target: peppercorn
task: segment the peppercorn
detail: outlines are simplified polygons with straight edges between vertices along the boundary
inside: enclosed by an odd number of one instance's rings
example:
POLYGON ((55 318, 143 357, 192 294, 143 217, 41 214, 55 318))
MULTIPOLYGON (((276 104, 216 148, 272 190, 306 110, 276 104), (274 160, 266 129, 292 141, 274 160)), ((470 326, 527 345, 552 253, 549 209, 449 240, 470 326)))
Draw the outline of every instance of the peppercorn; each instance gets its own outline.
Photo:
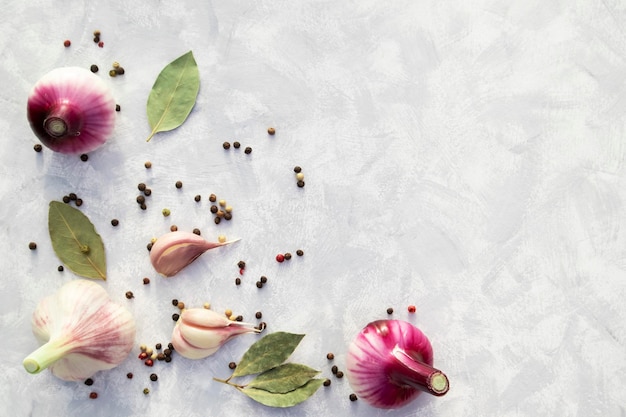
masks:
POLYGON ((171 225, 170 227, 170 231, 173 232, 174 232, 178 230, 178 227, 175 225, 171 225))
POLYGON ((268 279, 267 278, 266 276, 261 276, 260 278, 260 282, 264 284, 266 283, 268 279))
POLYGON ((93 64, 90 67, 91 72, 93 73, 97 73, 99 69, 97 65, 93 64))
POLYGON ((284 259, 286 260, 290 260, 292 257, 291 253, 288 252, 284 254, 284 259))
POLYGON ((158 379, 158 378, 157 374, 153 373, 151 374, 150 375, 150 380, 153 381, 157 381, 158 379))
POLYGON ((225 150, 228 150, 230 147, 231 146, 229 142, 227 142, 227 141, 222 144, 222 145, 225 150))
POLYGON ((221 243, 225 243, 226 241, 227 240, 225 235, 219 235, 218 238, 218 242, 221 243))
POLYGON ((176 181, 175 186, 178 189, 182 188, 183 185, 181 181, 176 181))
POLYGON ((156 349, 159 350, 162 348, 162 344, 161 343, 157 343, 155 346, 156 349))
POLYGON ((224 219, 228 221, 230 221, 232 218, 232 214, 230 212, 226 212, 225 214, 224 212, 224 219))
POLYGON ((296 180, 300 181, 303 180, 304 180, 304 174, 301 172, 300 172, 296 174, 296 180))
POLYGON ((303 256, 304 253, 303 250, 299 249, 296 252, 296 254, 299 256, 303 256))
POLYGON ((194 228, 192 232, 197 235, 201 235, 201 233, 200 229, 196 228, 194 228))
POLYGON ((217 196, 214 194, 210 194, 209 199, 210 202, 215 202, 217 200, 217 196))
POLYGON ((120 67, 115 68, 116 73, 119 75, 123 75, 125 72, 124 68, 120 66, 120 67))
POLYGON ((163 350, 163 353, 166 357, 171 355, 171 349, 167 348, 163 350))
POLYGON ((331 369, 331 372, 335 375, 336 375, 338 371, 338 367, 335 365, 333 365, 331 369))
POLYGON ((258 319, 261 319, 262 317, 262 312, 258 311, 255 313, 255 317, 258 319))
POLYGON ((101 35, 101 31, 99 30, 94 30, 93 35, 95 36, 99 36, 101 35))
POLYGON ((297 185, 299 188, 303 188, 305 186, 305 182, 301 180, 299 181, 297 181, 297 185))
POLYGON ((118 104, 116 104, 115 107, 115 111, 120 112, 121 110, 121 106, 118 104))
POLYGON ((151 190, 150 188, 146 188, 143 192, 145 196, 150 196, 152 191, 151 190))
POLYGON ((236 141, 233 144, 234 148, 239 149, 241 145, 240 142, 236 141))
POLYGON ((235 319, 235 321, 242 322, 243 320, 243 316, 241 315, 237 315, 235 319))
POLYGON ((29 245, 29 249, 31 250, 35 250, 37 248, 37 244, 34 242, 30 242, 29 245))
POLYGON ((226 317, 230 317, 233 313, 231 309, 226 309, 224 312, 224 313, 226 317))
POLYGON ((172 303, 173 306, 177 306, 179 301, 176 299, 172 299, 171 303, 172 303))
POLYGON ((171 213, 171 211, 169 209, 165 208, 162 211, 162 213, 164 217, 168 217, 171 213))
POLYGON ((263 287, 263 283, 261 281, 257 281, 256 284, 257 288, 261 288, 263 287))
POLYGON ((409 305, 407 309, 409 313, 415 313, 416 311, 416 306, 412 305, 409 305))
POLYGON ((300 173, 302 169, 301 168, 300 166, 295 166, 293 169, 294 172, 296 173, 300 173))
POLYGON ((33 148, 35 151, 36 152, 41 152, 43 148, 41 144, 35 144, 33 147, 33 148))
POLYGON ((69 196, 70 200, 75 201, 77 199, 77 195, 74 193, 70 193, 69 196))
POLYGON ((71 41, 69 40, 65 40, 63 44, 64 44, 65 47, 67 47, 71 46, 71 41))
POLYGON ((235 280, 235 284, 238 285, 242 284, 241 283, 241 280, 238 276, 235 280))
POLYGON ((265 322, 260 322, 258 326, 258 330, 262 331, 267 327, 267 323, 265 322))
POLYGON ((285 258, 283 254, 277 254, 275 259, 276 259, 277 262, 281 263, 283 262, 285 258))
POLYGON ((326 356, 328 360, 333 360, 334 358, 334 354, 331 352, 326 355, 326 356))
POLYGON ((128 372, 130 373, 126 373, 128 374, 126 375, 128 379, 132 379, 133 378, 133 374, 132 372, 128 372))
POLYGON ((275 133, 275 128, 271 127, 267 129, 267 131, 269 135, 274 135, 275 133))
POLYGON ((195 201, 197 202, 201 201, 201 195, 196 195, 194 198, 195 201))
POLYGON ((97 392, 92 392, 89 394, 89 398, 92 399, 97 399, 98 395, 97 392))
POLYGON ((144 191, 146 188, 146 184, 144 183, 139 183, 137 186, 138 190, 140 191, 144 191))
POLYGON ((151 242, 146 245, 148 246, 146 246, 148 251, 151 251, 153 244, 152 242, 151 242))
POLYGON ((252 152, 252 148, 250 147, 246 147, 244 151, 246 155, 247 154, 250 154, 252 152))
POLYGON ((224 211, 220 210, 218 210, 217 213, 215 213, 217 216, 221 218, 224 217, 225 214, 224 211))
POLYGON ((64 197, 63 195, 62 201, 65 203, 69 203, 70 201, 70 197, 66 195, 64 197))
POLYGON ((143 280, 143 284, 146 285, 150 284, 150 279, 146 277, 144 277, 143 280))
POLYGON ((109 72, 109 74, 111 77, 115 77, 117 76, 117 72, 113 69, 112 68, 109 72))
POLYGON ((151 391, 147 388, 145 388, 144 387, 143 392, 144 395, 148 395, 150 392, 151 391))
POLYGON ((103 48, 104 44, 104 43, 103 41, 99 41, 98 43, 98 47, 103 48))
POLYGON ((393 314, 393 310, 394 312, 393 308, 389 307, 388 309, 387 307, 387 311, 386 309, 387 314, 393 314))
POLYGON ((216 205, 212 205, 210 208, 211 213, 216 214, 218 211, 219 210, 217 206, 216 205))
POLYGON ((64 269, 63 265, 59 265, 57 269, 58 269, 59 272, 63 272, 64 270, 64 269))
POLYGON ((172 352, 173 351, 175 350, 173 345, 170 341, 170 343, 168 343, 168 350, 169 348, 172 352))
POLYGON ((87 378, 84 382, 85 385, 89 386, 93 385, 94 382, 92 378, 87 378))
POLYGON ((349 396, 350 401, 355 402, 353 401, 357 401, 358 397, 355 395, 357 394, 351 393, 349 396))
POLYGON ((117 219, 112 219, 111 221, 111 225, 114 226, 114 227, 119 225, 119 220, 117 219))
POLYGON ((136 198, 136 202, 139 204, 141 204, 145 203, 145 197, 142 195, 138 195, 136 198))
POLYGON ((219 224, 221 222, 221 218, 219 217, 215 217, 214 219, 214 223, 217 224, 219 224))
POLYGON ((141 210, 145 210, 147 209, 147 205, 145 203, 141 203, 143 204, 140 204, 140 208, 141 210))
POLYGON ((240 269, 244 269, 246 265, 245 261, 241 260, 237 263, 237 265, 240 269))
POLYGON ((144 166, 146 169, 150 169, 152 167, 152 163, 150 161, 146 161, 144 164, 144 166))
POLYGON ((345 374, 341 371, 337 371, 335 375, 338 378, 342 378, 344 375, 345 374))
POLYGON ((138 357, 140 360, 144 360, 148 358, 148 354, 145 352, 145 349, 143 349, 144 351, 141 352, 138 356, 138 357))
POLYGON ((83 200, 79 198, 77 198, 75 202, 75 204, 77 207, 82 206, 83 202, 83 200))
POLYGON ((177 308, 181 310, 182 310, 186 307, 185 306, 184 302, 180 301, 179 301, 177 305, 177 308))
POLYGON ((125 295, 127 299, 131 299, 134 298, 134 294, 130 291, 127 291, 125 294, 125 295))

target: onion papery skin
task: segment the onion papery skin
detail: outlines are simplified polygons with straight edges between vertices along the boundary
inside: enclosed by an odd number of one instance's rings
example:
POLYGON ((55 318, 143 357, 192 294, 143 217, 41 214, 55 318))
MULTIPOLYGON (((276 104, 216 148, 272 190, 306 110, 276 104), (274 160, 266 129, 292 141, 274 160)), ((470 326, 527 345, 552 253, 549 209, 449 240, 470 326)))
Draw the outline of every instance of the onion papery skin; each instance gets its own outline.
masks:
POLYGON ((433 351, 429 340, 421 331, 410 323, 399 320, 380 320, 368 324, 355 338, 350 345, 346 359, 346 375, 351 386, 358 398, 375 407, 386 409, 402 407, 415 399, 423 390, 435 395, 444 395, 447 391, 435 393, 426 386, 429 374, 444 375, 433 367, 433 351))
POLYGON ((106 83, 99 77, 86 69, 78 67, 63 67, 52 70, 39 79, 30 92, 27 104, 27 118, 34 133, 45 146, 56 152, 67 154, 87 153, 96 149, 106 142, 113 132, 115 124, 115 101, 106 83))

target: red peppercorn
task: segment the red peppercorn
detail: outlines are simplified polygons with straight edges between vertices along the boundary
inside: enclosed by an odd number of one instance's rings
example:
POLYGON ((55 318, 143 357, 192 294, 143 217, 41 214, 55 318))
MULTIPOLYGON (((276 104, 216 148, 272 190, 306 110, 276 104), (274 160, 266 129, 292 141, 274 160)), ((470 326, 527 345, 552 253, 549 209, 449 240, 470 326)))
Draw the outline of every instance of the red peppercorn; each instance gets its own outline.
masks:
POLYGON ((64 46, 67 47, 69 47, 71 45, 71 41, 69 40, 65 40, 64 42, 64 46))
POLYGON ((141 352, 138 357, 139 359, 143 360, 148 358, 148 354, 145 352, 141 352))
POLYGON ((408 312, 411 313, 415 313, 416 311, 416 306, 412 305, 409 305, 408 308, 408 312))
POLYGON ((152 367, 153 365, 153 360, 151 359, 145 359, 147 360, 143 363, 147 366, 152 367))
POLYGON ((241 276, 242 275, 244 274, 244 268, 241 268, 239 272, 241 276))
POLYGON ((97 392, 92 392, 89 394, 89 398, 92 399, 97 399, 98 395, 97 392))
POLYGON ((282 263, 285 259, 284 255, 283 254, 280 254, 276 255, 276 261, 280 263, 282 263))
POLYGON ((99 41, 98 44, 98 45, 101 49, 102 47, 103 49, 104 43, 103 41, 99 41))

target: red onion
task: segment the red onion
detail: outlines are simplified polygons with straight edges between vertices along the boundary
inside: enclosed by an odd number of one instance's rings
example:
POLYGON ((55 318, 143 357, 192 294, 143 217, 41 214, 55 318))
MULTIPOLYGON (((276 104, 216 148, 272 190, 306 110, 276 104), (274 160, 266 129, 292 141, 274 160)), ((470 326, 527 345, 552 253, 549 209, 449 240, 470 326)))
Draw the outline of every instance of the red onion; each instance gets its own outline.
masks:
POLYGON ((412 401, 423 391, 439 397, 446 394, 449 388, 449 381, 445 374, 433 367, 433 351, 428 338, 417 328, 408 322, 397 320, 379 320, 368 324, 351 343, 346 360, 347 366, 347 376, 353 390, 360 399, 377 408, 398 408, 412 401))
POLYGON ((43 144, 54 151, 69 154, 74 154, 90 152, 104 143, 113 131, 115 119, 115 103, 109 89, 103 80, 88 70, 80 67, 66 67, 55 69, 43 76, 34 86, 29 94, 27 106, 27 116, 33 131, 43 144))

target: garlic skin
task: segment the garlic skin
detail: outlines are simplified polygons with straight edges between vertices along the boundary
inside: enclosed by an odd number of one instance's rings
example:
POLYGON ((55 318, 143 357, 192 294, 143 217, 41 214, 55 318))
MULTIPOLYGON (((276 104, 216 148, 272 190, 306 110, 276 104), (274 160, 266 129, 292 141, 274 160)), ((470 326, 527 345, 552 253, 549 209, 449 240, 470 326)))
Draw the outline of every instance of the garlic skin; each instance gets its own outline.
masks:
POLYGON ((240 239, 223 242, 210 242, 195 233, 180 231, 166 233, 155 241, 150 251, 150 260, 153 266, 158 273, 166 277, 173 276, 190 264, 205 252, 211 249, 233 243, 240 239))
POLYGON ((203 308, 184 309, 179 318, 173 331, 171 341, 176 352, 182 356, 191 359, 200 359, 214 354, 222 345, 235 336, 246 333, 260 333, 261 330, 254 328, 253 324, 234 321, 230 320, 224 316, 211 310, 203 308))
POLYGON ((132 349, 135 337, 135 322, 130 312, 125 308, 112 302, 103 287, 92 281, 77 279, 64 284, 55 294, 46 297, 40 301, 32 317, 32 329, 35 337, 43 345, 25 358, 22 364, 29 373, 38 373, 47 368, 58 378, 69 381, 79 381, 90 377, 98 371, 110 369, 120 364, 128 355, 132 349))
POLYGON ((88 70, 80 67, 64 67, 52 70, 39 79, 30 92, 27 104, 27 117, 33 131, 43 144, 54 151, 66 154, 87 153, 99 147, 106 141, 113 131, 115 122, 115 102, 110 90, 102 79, 88 70))

